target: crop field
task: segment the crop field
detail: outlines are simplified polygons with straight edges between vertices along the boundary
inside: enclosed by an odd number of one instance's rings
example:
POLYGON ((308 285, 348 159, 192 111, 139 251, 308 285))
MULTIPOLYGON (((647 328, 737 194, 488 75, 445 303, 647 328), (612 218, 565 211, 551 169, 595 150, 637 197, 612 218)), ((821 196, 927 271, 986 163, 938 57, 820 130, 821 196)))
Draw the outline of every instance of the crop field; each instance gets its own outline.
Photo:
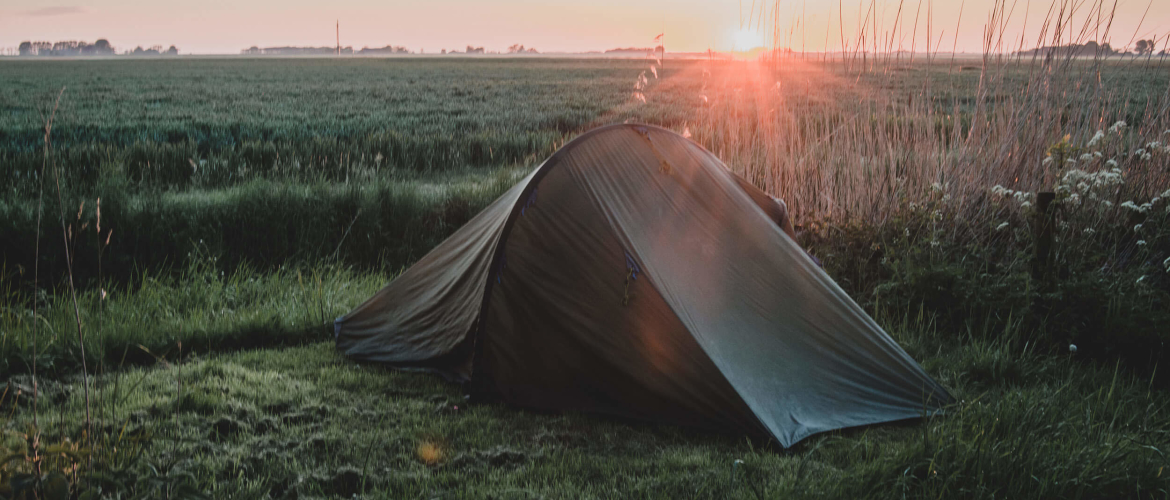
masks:
POLYGON ((7 461, 0 463, 0 495, 13 494, 37 462, 73 491, 127 498, 623 498, 1170 498, 1170 380, 1165 365, 1170 316, 1170 62, 1154 58, 1102 60, 957 57, 783 60, 771 63, 718 60, 667 60, 663 66, 640 60, 514 58, 218 59, 0 61, 0 364, 0 418, 7 461), (790 449, 740 436, 578 414, 549 414, 463 400, 461 389, 436 377, 353 363, 333 350, 331 320, 361 303, 575 136, 595 126, 628 121, 657 124, 691 137, 755 184, 789 202, 801 246, 960 402, 936 419, 814 435, 790 449), (1056 196, 1043 212, 1037 192, 1056 196))

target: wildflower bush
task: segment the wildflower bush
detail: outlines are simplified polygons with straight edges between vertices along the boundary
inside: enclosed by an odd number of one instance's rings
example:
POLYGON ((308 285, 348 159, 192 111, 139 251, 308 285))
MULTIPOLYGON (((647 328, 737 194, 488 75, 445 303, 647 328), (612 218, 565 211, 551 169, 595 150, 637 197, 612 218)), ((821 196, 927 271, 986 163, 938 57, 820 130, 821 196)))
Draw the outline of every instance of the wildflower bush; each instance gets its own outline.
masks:
POLYGON ((1029 340, 1055 352, 1064 352, 1071 343, 1079 355, 1104 360, 1122 358, 1128 367, 1152 373, 1165 354, 1166 325, 1170 318, 1170 188, 1154 193, 1139 181, 1170 163, 1170 150, 1159 141, 1126 138, 1126 122, 1119 122, 1077 146, 1066 138, 1051 147, 1040 162, 1053 180, 1046 190, 1054 196, 1046 214, 1039 212, 1036 192, 992 186, 979 199, 988 206, 985 220, 966 220, 959 216, 948 184, 936 183, 915 202, 905 202, 888 223, 876 226, 857 223, 836 227, 813 225, 805 236, 808 245, 826 256, 831 275, 881 314, 896 314, 917 308, 937 317, 945 330, 968 336, 994 335, 1009 326, 1021 327, 1029 340), (1041 274, 1037 276, 1037 244, 1045 223, 1051 226, 1052 247, 1041 274), (1136 142, 1142 146, 1132 151, 1126 146, 1136 142))

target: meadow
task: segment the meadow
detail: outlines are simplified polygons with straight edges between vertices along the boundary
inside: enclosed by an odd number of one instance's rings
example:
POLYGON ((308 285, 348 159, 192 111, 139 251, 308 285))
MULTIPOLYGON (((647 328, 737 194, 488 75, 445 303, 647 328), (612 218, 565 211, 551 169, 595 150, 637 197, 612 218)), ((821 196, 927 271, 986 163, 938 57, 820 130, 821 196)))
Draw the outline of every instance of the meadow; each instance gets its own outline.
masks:
POLYGON ((764 64, 735 61, 650 61, 523 59, 207 59, 143 61, 0 61, 0 173, 7 181, 0 202, 0 371, 9 382, 3 396, 5 445, 12 454, 0 471, 6 487, 19 490, 37 465, 78 494, 261 498, 352 497, 496 498, 577 497, 729 498, 822 497, 1167 497, 1168 483, 1165 347, 1170 303, 1170 61, 1140 60, 892 58, 834 61, 795 58, 764 64), (960 403, 946 416, 926 421, 817 435, 789 450, 741 437, 572 414, 539 414, 495 404, 464 404, 458 388, 433 377, 350 363, 332 350, 330 324, 432 248, 566 141, 596 125, 627 121, 654 123, 687 134, 763 189, 786 198, 793 210, 801 243, 960 403), (1049 211, 1039 210, 1041 190, 1056 194, 1049 211), (34 369, 40 401, 30 402, 34 369), (55 119, 46 146, 45 119, 55 119))

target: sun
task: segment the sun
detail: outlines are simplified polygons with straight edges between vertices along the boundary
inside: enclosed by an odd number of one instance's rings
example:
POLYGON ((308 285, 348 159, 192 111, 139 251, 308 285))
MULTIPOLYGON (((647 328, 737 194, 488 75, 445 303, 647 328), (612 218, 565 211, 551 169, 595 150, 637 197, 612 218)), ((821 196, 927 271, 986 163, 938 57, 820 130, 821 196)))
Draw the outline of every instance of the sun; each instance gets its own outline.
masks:
POLYGON ((736 30, 733 34, 733 51, 748 51, 754 48, 764 46, 764 38, 759 31, 744 27, 736 30))

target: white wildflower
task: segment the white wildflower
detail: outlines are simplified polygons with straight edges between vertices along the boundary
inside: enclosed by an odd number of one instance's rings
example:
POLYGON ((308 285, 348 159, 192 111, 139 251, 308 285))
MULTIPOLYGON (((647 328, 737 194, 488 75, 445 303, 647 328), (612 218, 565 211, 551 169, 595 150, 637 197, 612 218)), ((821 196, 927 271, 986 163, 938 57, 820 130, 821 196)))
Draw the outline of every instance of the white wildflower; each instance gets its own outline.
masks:
POLYGON ((1118 133, 1128 125, 1125 121, 1116 121, 1109 129, 1109 133, 1118 133))
POLYGON ((1160 194, 1159 196, 1163 198, 1170 198, 1170 189, 1167 189, 1167 190, 1160 194))
POLYGON ((948 201, 953 197, 949 194, 947 194, 943 196, 942 201, 946 202, 947 201, 948 201))
POLYGON ((1152 209, 1153 207, 1152 203, 1147 202, 1139 206, 1142 210, 1142 213, 1145 213, 1152 209))
POLYGON ((1153 156, 1149 153, 1146 153, 1141 156, 1141 159, 1144 161, 1149 161, 1152 157, 1153 156))
POLYGON ((937 247, 941 244, 940 243, 938 240, 934 239, 932 239, 930 243, 932 247, 937 247))
POLYGON ((1144 275, 1140 277, 1135 281, 1135 284, 1141 284, 1146 278, 1146 276, 1144 275))
POLYGON ((1093 154, 1094 157, 1098 158, 1102 158, 1103 156, 1103 154, 1099 151, 1094 151, 1093 154))
POLYGON ((943 216, 940 210, 935 210, 932 214, 932 218, 935 220, 942 220, 943 216))
POLYGON ((1088 162, 1094 160, 1094 156, 1090 154, 1086 153, 1084 154, 1083 154, 1079 157, 1080 161, 1084 162, 1088 162))
POLYGON ((1121 203, 1120 207, 1136 212, 1144 214, 1148 212, 1149 208, 1142 205, 1139 206, 1132 201, 1128 201, 1121 203))
POLYGON ((1083 233, 1087 235, 1091 235, 1095 234, 1095 229, 1091 228, 1085 228, 1083 231, 1083 233))
POLYGON ((1107 208, 1111 208, 1115 205, 1110 201, 1106 200, 1102 200, 1101 202, 1102 206, 1103 206, 1107 208))
POLYGON ((1088 141, 1087 146, 1091 148, 1096 146, 1104 139, 1105 135, 1103 131, 1098 130, 1092 138, 1088 141))
POLYGON ((1079 205, 1081 200, 1079 195, 1075 193, 1069 195, 1065 200, 1068 204, 1075 205, 1079 205))
POLYGON ((1083 193, 1087 191, 1090 187, 1087 183, 1083 182, 1081 182, 1077 184, 1077 189, 1081 192, 1083 193))
POLYGON ((1065 161, 1066 165, 1075 165, 1077 162, 1077 160, 1072 158, 1070 158, 1065 161))
POLYGON ((1135 157, 1136 156, 1142 156, 1146 154, 1146 149, 1142 148, 1140 148, 1134 152, 1135 157))
POLYGON ((1166 267, 1167 272, 1170 272, 1170 257, 1168 257, 1163 261, 1163 266, 1166 267))
POLYGON ((1042 164, 1043 166, 1047 166, 1051 165, 1054 161, 1054 159, 1052 156, 1048 156, 1042 160, 1042 164))
POLYGON ((1138 224, 1133 227, 1134 232, 1140 232, 1143 226, 1142 224, 1138 224))
POLYGON ((1114 159, 1110 159, 1106 161, 1106 166, 1111 168, 1115 168, 1118 166, 1118 162, 1114 159))
POLYGON ((1067 184, 1072 185, 1084 179, 1090 178, 1093 176, 1080 169, 1070 169, 1063 175, 1062 181, 1067 184))
POLYGON ((944 189, 942 184, 938 182, 934 182, 931 187, 933 191, 940 192, 944 189))
POLYGON ((1069 344, 1069 345, 1068 349, 1070 353, 1076 353, 1077 351, 1077 346, 1074 344, 1069 344))
POLYGON ((996 231, 1000 231, 1008 227, 1009 223, 1008 222, 1004 222, 1000 224, 995 228, 996 231))
POLYGON ((1147 245, 1147 242, 1144 240, 1138 240, 1136 243, 1137 246, 1143 246, 1147 245))
POLYGON ((1155 150, 1159 149, 1162 145, 1162 143, 1158 141, 1152 141, 1154 142, 1147 143, 1146 148, 1150 150, 1155 150))
POLYGON ((1021 203, 1021 208, 1023 209, 1027 209, 1031 207, 1032 205, 1032 203, 1028 201, 1023 201, 1025 202, 1021 203))
POLYGON ((1161 197, 1156 196, 1148 203, 1152 206, 1157 204, 1161 201, 1161 197))

